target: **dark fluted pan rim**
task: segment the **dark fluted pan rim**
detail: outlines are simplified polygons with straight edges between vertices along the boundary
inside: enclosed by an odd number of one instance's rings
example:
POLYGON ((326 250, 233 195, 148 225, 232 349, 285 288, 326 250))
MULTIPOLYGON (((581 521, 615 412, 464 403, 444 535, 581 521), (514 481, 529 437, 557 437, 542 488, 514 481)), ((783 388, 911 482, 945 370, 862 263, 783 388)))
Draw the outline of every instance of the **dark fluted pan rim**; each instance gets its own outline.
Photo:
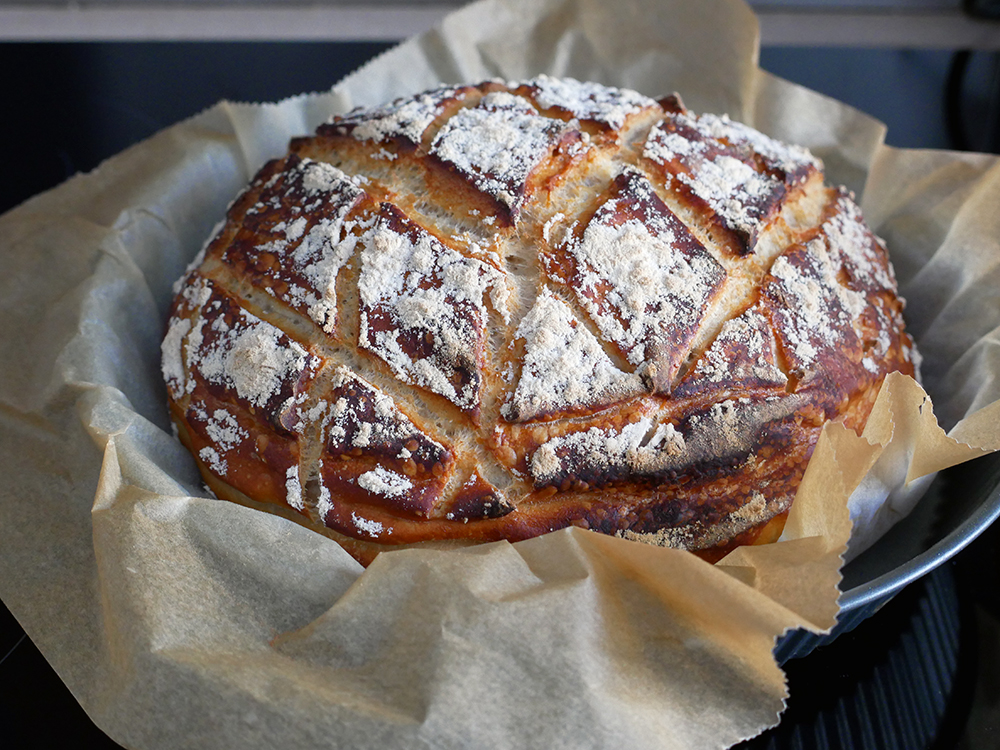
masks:
POLYGON ((829 643, 842 634, 848 632, 877 611, 903 589, 948 561, 970 544, 1000 516, 1000 454, 992 454, 942 472, 934 480, 915 510, 869 550, 844 567, 845 587, 840 599, 841 609, 836 627, 826 636, 802 630, 791 631, 779 639, 775 652, 779 662, 806 656, 819 646, 829 643))

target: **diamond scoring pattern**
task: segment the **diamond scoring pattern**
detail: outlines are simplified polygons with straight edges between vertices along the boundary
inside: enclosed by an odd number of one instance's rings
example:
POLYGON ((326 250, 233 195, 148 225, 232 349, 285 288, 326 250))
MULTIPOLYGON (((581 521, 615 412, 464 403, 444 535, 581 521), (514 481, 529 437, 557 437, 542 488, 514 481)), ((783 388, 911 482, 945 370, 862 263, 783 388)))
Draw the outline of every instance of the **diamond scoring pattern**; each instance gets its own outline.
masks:
MULTIPOLYGON (((763 441, 788 437, 778 429, 761 432, 762 419, 783 421, 811 386, 833 387, 836 401, 880 378, 887 366, 872 367, 874 349, 895 368, 909 365, 910 340, 897 329, 861 335, 855 328, 899 325, 898 311, 886 301, 896 290, 882 244, 864 227, 854 202, 842 192, 828 198, 823 221, 795 235, 801 239, 758 270, 758 290, 718 317, 727 286, 789 201, 820 167, 806 151, 784 146, 726 118, 691 115, 675 97, 657 103, 637 93, 540 77, 530 82, 449 87, 334 119, 318 129, 317 142, 350 139, 385 160, 382 143, 406 143, 430 187, 445 178, 462 180, 480 197, 437 205, 437 213, 407 211, 391 199, 395 187, 355 173, 356 163, 291 157, 268 164, 233 208, 201 271, 235 303, 245 279, 265 296, 250 296, 240 332, 243 342, 294 340, 295 356, 311 368, 290 401, 286 389, 268 394, 266 367, 290 365, 249 357, 250 371, 218 374, 236 355, 209 360, 199 354, 206 341, 224 341, 235 312, 221 316, 197 297, 198 272, 180 295, 164 345, 164 370, 180 421, 188 423, 207 475, 232 482, 219 448, 249 437, 257 410, 279 430, 282 453, 266 486, 282 501, 345 537, 391 544, 431 538, 522 538, 573 522, 613 533, 657 531, 686 523, 671 495, 671 511, 607 510, 619 485, 629 499, 655 484, 726 479, 735 469, 718 458, 751 454, 763 441), (483 198, 495 202, 498 215, 490 254, 453 228, 448 216, 492 218, 479 212, 483 198), (568 187, 585 191, 574 216, 560 214, 552 197, 568 187), (515 264, 517 243, 536 247, 534 277, 515 264), (720 226, 737 239, 738 253, 709 240, 720 226), (621 134, 632 128, 647 128, 637 150, 621 134), (260 381, 249 400, 231 384, 260 381), (593 490, 612 496, 595 516, 593 490), (474 439, 449 436, 449 422, 474 439), (513 356, 515 376, 499 369, 513 356), (747 434, 712 438, 738 428, 747 434), (284 412, 267 412, 279 400, 284 412)), ((242 462, 268 477, 267 440, 242 462)), ((715 518, 757 501, 749 496, 716 504, 715 518)), ((254 482, 242 481, 241 490, 253 497, 254 482)))

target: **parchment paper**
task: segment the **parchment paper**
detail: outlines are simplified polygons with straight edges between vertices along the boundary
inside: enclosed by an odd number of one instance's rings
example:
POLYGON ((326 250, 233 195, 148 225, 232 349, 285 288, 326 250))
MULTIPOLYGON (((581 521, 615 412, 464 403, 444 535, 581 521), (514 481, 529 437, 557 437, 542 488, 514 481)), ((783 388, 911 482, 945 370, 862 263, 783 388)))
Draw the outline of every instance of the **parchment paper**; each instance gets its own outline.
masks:
POLYGON ((756 19, 736 1, 487 0, 461 9, 433 31, 388 52, 325 94, 260 106, 223 103, 0 217, 0 352, 0 493, 0 596, 97 724, 121 744, 138 750, 200 748, 726 747, 775 723, 786 695, 784 677, 770 654, 775 637, 790 627, 825 632, 835 623, 838 574, 854 516, 876 532, 913 503, 923 475, 1000 447, 998 325, 1000 166, 996 157, 892 150, 881 145, 884 127, 861 113, 757 70, 756 19), (445 83, 489 77, 522 78, 543 72, 627 86, 654 96, 677 90, 694 111, 726 112, 780 138, 806 145, 826 161, 829 178, 861 192, 869 222, 888 239, 924 361, 924 391, 908 378, 890 377, 862 439, 833 423, 821 437, 781 543, 739 550, 714 567, 686 553, 570 529, 514 545, 498 543, 456 552, 407 551, 381 555, 366 572, 329 540, 279 518, 206 497, 190 457, 171 435, 159 371, 159 345, 172 285, 256 167, 331 114, 445 83))

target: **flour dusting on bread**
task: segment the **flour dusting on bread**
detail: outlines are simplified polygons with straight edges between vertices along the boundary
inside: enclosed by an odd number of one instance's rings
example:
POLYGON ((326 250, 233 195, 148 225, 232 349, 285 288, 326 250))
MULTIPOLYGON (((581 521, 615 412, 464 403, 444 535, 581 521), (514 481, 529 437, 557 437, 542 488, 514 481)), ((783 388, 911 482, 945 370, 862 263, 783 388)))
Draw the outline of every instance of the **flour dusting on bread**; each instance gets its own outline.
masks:
POLYGON ((524 539, 570 525, 691 550, 710 560, 780 529, 823 423, 834 418, 860 431, 884 376, 895 369, 912 375, 916 358, 885 244, 871 232, 848 191, 823 185, 822 163, 802 147, 785 144, 723 115, 691 113, 676 94, 661 99, 596 83, 540 76, 527 80, 451 85, 333 118, 259 171, 179 285, 163 341, 163 374, 179 436, 191 450, 209 487, 221 498, 272 509, 335 539, 365 564, 382 550, 524 539))

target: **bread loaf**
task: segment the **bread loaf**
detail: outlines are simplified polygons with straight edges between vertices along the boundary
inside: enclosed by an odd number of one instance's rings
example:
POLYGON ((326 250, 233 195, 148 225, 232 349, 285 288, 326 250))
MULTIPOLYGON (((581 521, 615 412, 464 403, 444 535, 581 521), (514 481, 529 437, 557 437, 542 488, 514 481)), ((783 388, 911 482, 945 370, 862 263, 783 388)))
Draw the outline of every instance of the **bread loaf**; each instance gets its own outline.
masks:
POLYGON ((887 372, 914 373, 914 352, 885 245, 867 228, 850 193, 824 185, 821 163, 803 148, 785 145, 724 116, 693 114, 676 95, 657 101, 636 92, 542 76, 525 82, 450 86, 334 118, 260 170, 178 286, 163 344, 163 370, 179 438, 191 450, 208 486, 218 497, 283 514, 336 540, 364 564, 380 551, 415 545, 444 546, 530 538, 568 525, 688 549, 714 561, 736 545, 776 539, 823 423, 834 418, 860 430, 887 372))

